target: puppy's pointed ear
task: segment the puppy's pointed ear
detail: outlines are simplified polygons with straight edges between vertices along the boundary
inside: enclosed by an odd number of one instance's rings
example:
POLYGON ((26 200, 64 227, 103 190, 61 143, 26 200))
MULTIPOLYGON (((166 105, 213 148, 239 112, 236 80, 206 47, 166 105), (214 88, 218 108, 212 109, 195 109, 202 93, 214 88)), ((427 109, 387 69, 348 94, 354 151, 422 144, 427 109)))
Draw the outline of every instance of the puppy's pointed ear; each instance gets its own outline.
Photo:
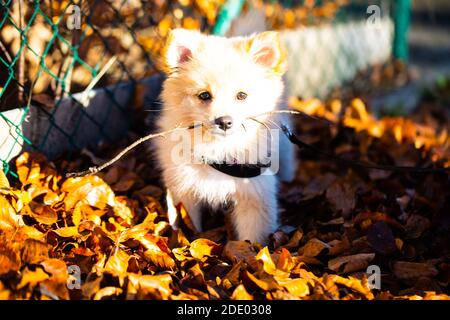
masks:
POLYGON ((192 59, 201 39, 201 34, 197 31, 178 28, 178 29, 171 30, 166 43, 165 52, 165 57, 166 67, 170 70, 176 68, 192 59))
POLYGON ((279 33, 274 31, 267 31, 257 34, 250 38, 249 48, 249 52, 255 62, 260 65, 269 69, 275 73, 279 74, 283 74, 286 70, 286 54, 280 40, 279 33))

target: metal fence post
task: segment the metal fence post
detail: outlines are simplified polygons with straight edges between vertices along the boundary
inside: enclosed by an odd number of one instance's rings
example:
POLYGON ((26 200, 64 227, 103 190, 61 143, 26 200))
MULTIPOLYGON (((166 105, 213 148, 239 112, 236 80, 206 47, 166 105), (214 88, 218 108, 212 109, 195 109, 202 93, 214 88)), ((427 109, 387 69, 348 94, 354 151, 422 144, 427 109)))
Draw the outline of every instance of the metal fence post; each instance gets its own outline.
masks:
POLYGON ((393 12, 395 27, 394 34, 393 53, 395 58, 407 61, 408 57, 408 31, 410 24, 410 20, 411 0, 395 0, 393 6, 393 12))
POLYGON ((240 13, 245 2, 245 0, 227 0, 222 7, 218 16, 217 21, 213 29, 212 33, 216 35, 220 35, 222 36, 226 34, 230 27, 233 19, 239 16, 240 13))

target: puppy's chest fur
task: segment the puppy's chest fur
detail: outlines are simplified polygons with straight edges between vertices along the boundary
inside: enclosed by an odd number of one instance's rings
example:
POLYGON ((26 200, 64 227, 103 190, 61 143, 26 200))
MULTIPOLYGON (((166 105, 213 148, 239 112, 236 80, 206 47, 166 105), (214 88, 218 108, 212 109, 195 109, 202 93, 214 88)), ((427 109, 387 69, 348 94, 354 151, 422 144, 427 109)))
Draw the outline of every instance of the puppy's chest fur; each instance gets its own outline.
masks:
POLYGON ((261 193, 263 190, 265 182, 265 176, 258 176, 250 179, 233 177, 216 170, 207 164, 185 164, 176 168, 167 169, 172 173, 166 176, 166 183, 180 194, 187 196, 194 196, 200 201, 206 203, 213 208, 218 208, 222 205, 238 195, 242 200, 261 193))

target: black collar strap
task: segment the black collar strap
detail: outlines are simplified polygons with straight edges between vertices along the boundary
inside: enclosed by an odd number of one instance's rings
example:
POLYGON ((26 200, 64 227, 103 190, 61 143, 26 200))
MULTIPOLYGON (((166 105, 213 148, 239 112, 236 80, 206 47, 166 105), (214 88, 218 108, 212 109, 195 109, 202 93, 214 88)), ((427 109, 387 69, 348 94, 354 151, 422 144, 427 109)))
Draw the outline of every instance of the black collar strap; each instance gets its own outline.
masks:
POLYGON ((256 177, 262 174, 266 168, 271 167, 270 161, 268 164, 237 164, 215 163, 208 163, 211 167, 223 173, 234 177, 243 178, 251 178, 256 177))

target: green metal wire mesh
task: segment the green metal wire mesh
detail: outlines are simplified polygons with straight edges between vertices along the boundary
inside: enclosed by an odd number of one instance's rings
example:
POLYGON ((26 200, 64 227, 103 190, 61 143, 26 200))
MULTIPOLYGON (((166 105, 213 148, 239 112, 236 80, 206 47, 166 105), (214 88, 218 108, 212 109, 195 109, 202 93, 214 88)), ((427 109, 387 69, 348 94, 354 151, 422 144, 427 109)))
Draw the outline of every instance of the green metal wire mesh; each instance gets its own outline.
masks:
MULTIPOLYGON (((54 114, 64 98, 75 100, 74 92, 79 91, 91 80, 95 79, 109 57, 116 55, 125 55, 115 48, 111 37, 105 36, 104 30, 120 24, 122 31, 136 44, 133 50, 140 49, 139 55, 145 63, 139 73, 132 70, 130 65, 125 63, 123 58, 118 61, 113 82, 118 83, 127 80, 135 81, 135 76, 143 77, 155 71, 148 53, 137 41, 132 26, 127 25, 120 13, 128 1, 115 1, 114 3, 106 1, 36 1, 2 1, 0 27, 2 33, 2 52, 0 56, 0 116, 10 127, 10 136, 14 136, 15 142, 6 153, 6 159, 10 157, 11 153, 18 143, 38 150, 42 149, 51 131, 56 130, 66 136, 71 149, 79 149, 73 137, 76 133, 77 125, 75 131, 69 132, 53 121, 54 114), (34 96, 55 99, 54 105, 50 110, 46 107, 41 109, 52 123, 38 146, 22 133, 22 125, 29 115, 29 97, 33 98, 32 102, 35 106, 34 96), (67 19, 75 14, 74 5, 84 9, 79 11, 82 24, 79 30, 68 30, 67 19), (90 51, 85 49, 91 45, 98 47, 98 61, 94 65, 88 55, 90 51), (84 75, 88 75, 87 79, 76 83, 70 83, 69 78, 74 76, 74 71, 84 75), (21 108, 21 118, 13 120, 9 118, 7 110, 21 108), (39 43, 38 36, 48 37, 39 43), (38 82, 42 79, 47 79, 47 84, 38 82), (112 16, 102 20, 104 14, 112 16), (48 58, 59 58, 60 62, 53 60, 48 58), (26 72, 31 68, 35 72, 26 72), (107 7, 107 12, 102 11, 107 7), (37 84, 40 88, 36 91, 37 84), (55 92, 60 92, 56 97, 55 92)), ((120 104, 114 101, 114 86, 108 90, 112 103, 104 107, 104 119, 99 121, 92 118, 82 108, 78 123, 85 117, 98 127, 104 139, 109 140, 107 134, 102 131, 112 108, 121 108, 120 104)), ((5 172, 15 176, 6 160, 0 159, 5 172)), ((123 115, 127 118, 127 113, 123 109, 123 115)), ((147 20, 147 24, 156 23, 147 20)))
MULTIPOLYGON (((48 0, 36 1, 14 0, 0 1, 0 120, 6 123, 9 130, 0 134, 0 138, 6 136, 14 142, 5 148, 0 139, 0 159, 4 172, 16 177, 9 161, 16 148, 40 150, 48 149, 49 137, 56 131, 66 139, 68 151, 81 149, 75 138, 82 122, 87 121, 99 131, 101 138, 109 142, 113 140, 104 129, 113 110, 121 113, 126 120, 131 116, 117 99, 116 90, 121 90, 120 83, 127 81, 133 83, 158 71, 153 52, 160 50, 158 37, 172 27, 194 27, 210 33, 214 30, 214 20, 225 0, 204 1, 188 0, 166 1, 112 0, 68 0, 56 1, 48 0), (104 88, 111 102, 102 106, 102 118, 94 118, 83 108, 79 108, 74 125, 69 128, 59 125, 55 120, 57 110, 68 98, 75 105, 82 105, 76 92, 83 92, 113 58, 115 62, 94 86, 104 88), (47 118, 50 124, 37 140, 29 136, 23 129, 25 123, 31 119, 30 103, 39 110, 38 115, 47 118), (68 19, 72 19, 76 13, 80 13, 80 28, 69 28, 68 19), (177 24, 166 20, 168 15, 178 18, 177 24), (18 110, 13 116, 12 110, 18 110)), ((325 22, 341 23, 357 16, 361 21, 366 18, 367 2, 354 0, 349 2, 352 6, 345 6, 325 22)), ((278 3, 288 9, 312 3, 319 6, 335 1, 284 0, 280 1, 264 0, 259 3, 274 4, 278 3)), ((326 72, 312 73, 309 81, 319 88, 323 79, 337 70, 327 70, 326 72)), ((355 57, 347 52, 335 68, 344 69, 355 63, 355 57)), ((308 16, 308 23, 315 26, 324 19, 315 20, 308 16)), ((327 43, 334 39, 318 38, 313 41, 327 43)), ((310 61, 311 67, 320 66, 321 60, 310 61)), ((342 51, 336 50, 333 54, 342 55, 342 51)), ((246 1, 243 11, 252 1, 246 1)), ((386 1, 374 1, 380 4, 386 1)))

